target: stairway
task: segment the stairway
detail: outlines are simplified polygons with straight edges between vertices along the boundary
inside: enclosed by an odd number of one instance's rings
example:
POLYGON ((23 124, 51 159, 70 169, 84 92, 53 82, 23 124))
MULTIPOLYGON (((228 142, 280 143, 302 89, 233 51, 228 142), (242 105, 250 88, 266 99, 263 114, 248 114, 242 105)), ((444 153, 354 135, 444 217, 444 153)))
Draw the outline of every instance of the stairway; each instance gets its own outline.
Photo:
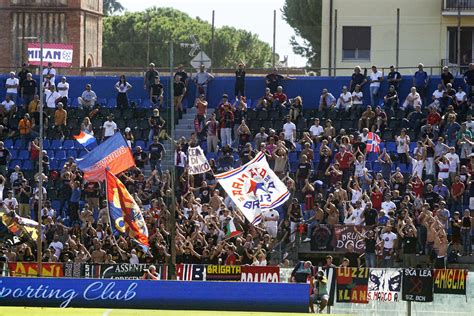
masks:
POLYGON ((183 136, 187 139, 190 137, 191 133, 195 131, 194 125, 194 121, 196 114, 196 109, 197 108, 193 107, 187 109, 186 113, 184 113, 182 119, 179 120, 178 123, 175 127, 175 138, 173 139, 177 140, 181 137, 183 136))

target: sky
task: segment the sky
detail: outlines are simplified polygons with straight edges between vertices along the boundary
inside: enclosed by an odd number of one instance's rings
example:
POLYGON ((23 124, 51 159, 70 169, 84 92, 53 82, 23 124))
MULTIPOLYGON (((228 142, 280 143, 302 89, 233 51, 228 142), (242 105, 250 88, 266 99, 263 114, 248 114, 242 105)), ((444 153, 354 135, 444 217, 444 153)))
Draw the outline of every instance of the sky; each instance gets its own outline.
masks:
POLYGON ((162 7, 171 7, 184 12, 188 14, 192 17, 198 17, 211 23, 212 19, 212 10, 215 10, 215 23, 216 27, 227 25, 246 30, 258 35, 260 39, 272 45, 273 39, 273 11, 277 9, 276 38, 276 51, 282 60, 284 55, 288 55, 288 65, 300 67, 305 66, 307 60, 295 54, 294 54, 289 43, 289 39, 294 33, 293 29, 282 19, 281 9, 284 4, 285 0, 119 0, 126 10, 131 12, 140 11, 153 6, 162 7))

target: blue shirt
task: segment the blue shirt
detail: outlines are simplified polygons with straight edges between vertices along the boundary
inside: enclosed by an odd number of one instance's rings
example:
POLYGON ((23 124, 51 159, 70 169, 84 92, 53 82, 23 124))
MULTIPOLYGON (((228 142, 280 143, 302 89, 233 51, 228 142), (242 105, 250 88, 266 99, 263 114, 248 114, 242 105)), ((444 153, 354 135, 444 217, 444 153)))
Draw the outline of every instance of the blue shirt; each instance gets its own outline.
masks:
POLYGON ((80 188, 75 188, 77 189, 73 189, 72 192, 70 199, 70 202, 74 202, 78 203, 80 200, 81 195, 81 191, 80 188))
POLYGON ((418 87, 424 86, 426 83, 427 78, 428 76, 426 72, 418 70, 414 75, 415 82, 415 86, 418 87))

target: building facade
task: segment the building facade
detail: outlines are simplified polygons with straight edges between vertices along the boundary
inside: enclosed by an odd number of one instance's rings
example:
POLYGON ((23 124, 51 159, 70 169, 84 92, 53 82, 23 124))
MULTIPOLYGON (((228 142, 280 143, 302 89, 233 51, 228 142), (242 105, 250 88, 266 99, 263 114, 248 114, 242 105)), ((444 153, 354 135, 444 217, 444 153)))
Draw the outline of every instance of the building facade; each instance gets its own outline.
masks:
MULTIPOLYGON (((391 65, 399 66, 402 73, 413 73, 418 63, 422 62, 425 66, 432 66, 432 74, 438 74, 442 65, 458 66, 458 21, 461 26, 460 39, 460 65, 466 65, 474 59, 474 0, 399 0, 395 1, 379 0, 360 0, 356 1, 338 0, 322 0, 321 68, 349 68, 345 70, 337 70, 337 75, 347 75, 352 73, 352 68, 356 65, 369 68, 373 65, 383 68, 387 68, 391 65), (411 69, 402 69, 406 67, 411 67, 411 69)), ((322 70, 323 75, 334 75, 334 71, 322 70)))
POLYGON ((0 35, 0 68, 5 69, 19 67, 23 62, 27 62, 27 50, 28 42, 39 42, 32 37, 43 36, 45 43, 73 44, 74 48, 72 68, 91 67, 102 67, 102 36, 103 0, 0 0, 0 19, 3 23, 3 30, 0 35))

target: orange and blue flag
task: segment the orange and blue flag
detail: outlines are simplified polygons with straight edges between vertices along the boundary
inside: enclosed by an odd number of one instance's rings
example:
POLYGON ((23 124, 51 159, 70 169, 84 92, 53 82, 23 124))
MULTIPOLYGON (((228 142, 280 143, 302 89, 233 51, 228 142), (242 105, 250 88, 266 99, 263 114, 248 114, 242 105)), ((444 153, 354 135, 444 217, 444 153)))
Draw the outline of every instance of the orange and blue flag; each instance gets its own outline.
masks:
POLYGON ((79 169, 83 171, 84 175, 84 179, 90 182, 99 182, 104 180, 105 176, 105 169, 109 168, 110 172, 116 175, 136 165, 130 148, 121 133, 115 133, 114 135, 95 148, 81 159, 76 159, 76 162, 79 169))
POLYGON ((75 140, 81 144, 82 146, 86 148, 94 144, 96 145, 96 138, 93 136, 83 131, 82 131, 77 135, 75 135, 73 136, 75 140))
POLYGON ((113 231, 116 233, 124 232, 131 238, 133 238, 147 253, 149 248, 148 235, 148 230, 142 212, 134 199, 128 191, 123 183, 112 173, 106 169, 107 200, 109 207, 109 212, 113 231))

